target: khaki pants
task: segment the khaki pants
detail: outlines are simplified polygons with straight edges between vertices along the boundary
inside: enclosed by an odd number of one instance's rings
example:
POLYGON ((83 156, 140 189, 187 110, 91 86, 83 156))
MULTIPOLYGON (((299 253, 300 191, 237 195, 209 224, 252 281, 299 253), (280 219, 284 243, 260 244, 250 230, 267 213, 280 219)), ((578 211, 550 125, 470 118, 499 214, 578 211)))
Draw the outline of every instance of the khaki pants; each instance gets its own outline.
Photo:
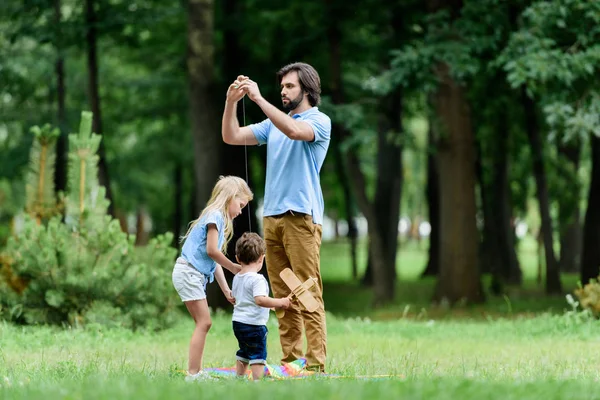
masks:
POLYGON ((307 361, 307 367, 324 372, 326 357, 326 342, 327 338, 325 313, 322 295, 323 286, 320 271, 320 251, 322 231, 321 225, 314 224, 310 215, 289 212, 280 216, 264 217, 264 234, 267 247, 266 256, 267 271, 274 297, 281 298, 289 295, 290 290, 279 275, 283 269, 290 268, 302 282, 312 277, 317 279, 318 290, 310 290, 313 295, 321 305, 318 310, 312 313, 306 311, 295 300, 279 321, 280 340, 283 354, 282 362, 286 363, 305 357, 307 361), (303 327, 306 333, 307 345, 306 355, 303 351, 303 327))

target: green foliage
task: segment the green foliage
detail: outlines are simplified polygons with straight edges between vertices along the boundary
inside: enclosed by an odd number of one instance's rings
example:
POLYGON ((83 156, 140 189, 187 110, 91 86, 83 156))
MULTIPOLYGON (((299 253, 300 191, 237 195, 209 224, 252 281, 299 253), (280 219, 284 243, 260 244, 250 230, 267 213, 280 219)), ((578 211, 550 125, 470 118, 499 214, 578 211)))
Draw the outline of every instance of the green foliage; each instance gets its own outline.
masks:
MULTIPOLYGON (((590 280, 590 282, 582 286, 575 290, 575 294, 579 300, 580 305, 584 310, 588 310, 590 313, 596 317, 600 317, 600 283, 598 278, 590 280)), ((570 299, 568 303, 573 304, 574 300, 570 299)))
POLYGON ((5 179, 1 179, 0 182, 0 248, 4 245, 10 233, 12 223, 12 219, 17 212, 18 212, 19 206, 16 200, 15 191, 11 182, 5 179))
POLYGON ((92 133, 92 113, 83 111, 79 134, 69 134, 69 143, 67 189, 68 193, 66 201, 66 221, 70 224, 77 224, 87 221, 94 223, 105 216, 108 208, 108 202, 105 197, 105 188, 100 186, 98 182, 98 164, 99 158, 97 154, 100 144, 101 136, 92 133))
POLYGON ((29 166, 26 177, 26 210, 30 215, 34 215, 40 218, 46 218, 57 213, 57 208, 54 183, 54 174, 56 154, 56 141, 61 132, 56 128, 53 129, 49 124, 45 124, 42 128, 35 126, 30 130, 35 138, 30 153, 29 162, 29 166))
MULTIPOLYGON (((26 216, 22 231, 9 239, 3 257, 5 282, 0 297, 0 317, 28 324, 97 324, 133 328, 144 327, 159 328, 168 326, 175 316, 176 298, 173 294, 169 273, 177 251, 170 246, 173 238, 171 233, 156 236, 145 248, 134 247, 134 237, 122 232, 118 221, 106 215, 107 203, 104 197, 104 189, 98 184, 97 167, 100 136, 91 134, 91 113, 83 112, 80 133, 70 135, 69 164, 69 184, 66 196, 66 222, 62 221, 62 215, 53 216, 44 224, 35 214, 26 216), (15 290, 7 290, 7 283, 15 290)), ((32 151, 31 165, 38 171, 43 160, 32 151)), ((28 205, 30 196, 37 196, 37 190, 28 190, 28 205)), ((36 130, 39 139, 45 136, 36 130)))
POLYGON ((448 65, 451 77, 458 82, 470 81, 479 72, 488 68, 487 62, 502 44, 508 30, 508 5, 500 0, 483 0, 475 2, 467 2, 462 8, 459 16, 453 15, 447 8, 428 14, 414 23, 411 35, 413 39, 390 51, 392 59, 389 70, 373 81, 373 88, 382 93, 386 93, 398 86, 408 89, 414 89, 427 92, 433 90, 437 84, 436 69, 442 63, 448 65))
POLYGON ((511 36, 510 42, 498 59, 504 66, 510 84, 514 87, 525 86, 530 94, 541 98, 547 122, 551 129, 551 134, 565 141, 575 137, 586 137, 590 132, 600 136, 600 94, 597 88, 600 81, 600 3, 593 1, 565 0, 555 0, 534 3, 522 13, 523 20, 521 28, 511 36))
POLYGON ((169 273, 176 251, 170 247, 172 234, 162 235, 153 239, 145 249, 134 248, 134 238, 122 232, 118 222, 107 217, 97 226, 74 231, 58 217, 53 217, 47 225, 38 224, 34 219, 27 217, 21 235, 9 239, 6 252, 11 257, 13 273, 28 281, 27 287, 20 296, 12 296, 7 299, 5 318, 29 324, 58 324, 67 323, 72 325, 92 323, 133 328, 144 326, 162 327, 169 324, 173 317, 176 297, 171 290, 169 273))

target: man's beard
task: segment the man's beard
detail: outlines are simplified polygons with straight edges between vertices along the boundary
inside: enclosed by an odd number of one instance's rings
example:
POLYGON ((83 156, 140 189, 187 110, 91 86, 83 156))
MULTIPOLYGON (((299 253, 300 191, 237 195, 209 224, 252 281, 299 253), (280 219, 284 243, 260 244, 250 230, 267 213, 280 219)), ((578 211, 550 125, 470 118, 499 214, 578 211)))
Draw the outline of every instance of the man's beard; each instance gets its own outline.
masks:
POLYGON ((287 104, 283 103, 283 99, 282 101, 283 109, 287 111, 291 111, 295 109, 302 101, 304 96, 304 92, 301 92, 298 97, 292 100, 288 99, 288 103, 287 104))

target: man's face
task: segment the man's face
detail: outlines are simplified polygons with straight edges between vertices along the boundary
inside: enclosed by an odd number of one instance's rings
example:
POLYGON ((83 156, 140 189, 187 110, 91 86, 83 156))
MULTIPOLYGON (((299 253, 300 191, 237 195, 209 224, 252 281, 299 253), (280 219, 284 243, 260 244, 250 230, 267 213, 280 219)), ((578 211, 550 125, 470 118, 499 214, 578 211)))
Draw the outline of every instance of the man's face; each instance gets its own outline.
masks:
POLYGON ((282 77, 281 84, 281 91, 282 103, 284 110, 291 111, 295 109, 302 101, 304 97, 299 81, 297 71, 292 71, 282 77))

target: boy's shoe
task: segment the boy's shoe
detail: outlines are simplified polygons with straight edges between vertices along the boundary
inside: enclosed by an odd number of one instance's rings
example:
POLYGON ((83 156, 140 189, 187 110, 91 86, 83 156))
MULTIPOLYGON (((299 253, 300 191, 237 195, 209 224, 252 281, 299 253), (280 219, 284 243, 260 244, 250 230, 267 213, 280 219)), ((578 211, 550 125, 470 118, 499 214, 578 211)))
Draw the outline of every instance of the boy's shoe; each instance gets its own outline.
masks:
POLYGON ((202 381, 216 381, 217 379, 213 377, 205 371, 203 370, 202 370, 195 374, 189 374, 185 377, 185 381, 187 382, 202 381))

